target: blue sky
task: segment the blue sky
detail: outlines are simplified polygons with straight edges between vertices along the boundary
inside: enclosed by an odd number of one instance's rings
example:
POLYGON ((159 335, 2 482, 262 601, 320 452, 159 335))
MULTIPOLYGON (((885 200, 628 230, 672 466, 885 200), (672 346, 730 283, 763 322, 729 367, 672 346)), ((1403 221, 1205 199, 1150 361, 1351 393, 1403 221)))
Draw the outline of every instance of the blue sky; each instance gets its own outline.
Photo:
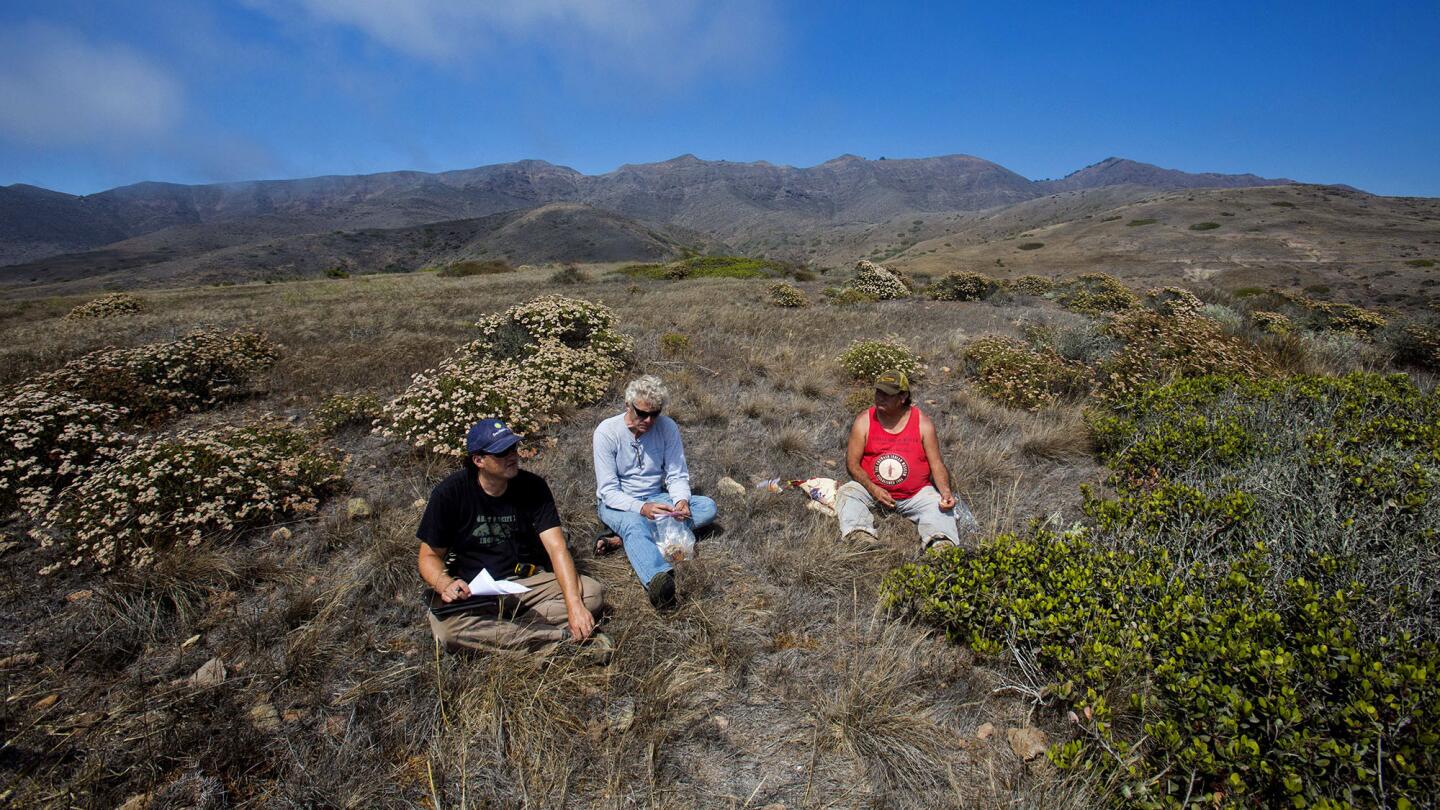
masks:
POLYGON ((844 153, 891 158, 961 153, 984 157, 1031 178, 1058 177, 1111 155, 1192 171, 1248 172, 1313 182, 1347 183, 1376 193, 1440 196, 1440 10, 1438 2, 984 3, 872 3, 813 0, 486 0, 135 0, 123 3, 11 0, 0 7, 0 185, 22 182, 79 194, 148 179, 192 183, 417 169, 431 172, 536 157, 593 174, 691 152, 703 158, 810 166, 844 153))

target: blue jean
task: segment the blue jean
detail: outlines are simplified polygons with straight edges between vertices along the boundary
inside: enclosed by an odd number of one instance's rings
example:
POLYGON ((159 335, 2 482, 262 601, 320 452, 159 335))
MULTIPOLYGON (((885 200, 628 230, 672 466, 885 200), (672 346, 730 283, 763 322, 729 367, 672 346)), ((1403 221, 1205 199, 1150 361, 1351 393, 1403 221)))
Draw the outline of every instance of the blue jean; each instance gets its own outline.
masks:
MULTIPOLYGON (((622 538, 626 554, 642 585, 648 585, 653 576, 673 568, 659 551, 654 521, 644 517, 639 513, 614 510, 601 503, 597 509, 601 521, 611 530, 622 538)), ((714 520, 717 511, 714 499, 701 495, 692 495, 688 502, 691 512, 691 518, 685 522, 692 530, 709 525, 714 520)), ((658 502, 673 505, 672 499, 667 494, 659 494, 643 499, 647 502, 658 502)))

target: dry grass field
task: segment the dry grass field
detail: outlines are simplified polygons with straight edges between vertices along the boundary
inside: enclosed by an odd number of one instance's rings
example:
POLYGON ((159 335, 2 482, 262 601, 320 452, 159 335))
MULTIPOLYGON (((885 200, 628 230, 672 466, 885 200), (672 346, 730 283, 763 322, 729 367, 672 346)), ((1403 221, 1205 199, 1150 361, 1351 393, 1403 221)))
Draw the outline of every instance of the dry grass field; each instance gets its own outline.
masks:
MULTIPOLYGON (((1037 686, 1008 661, 975 661, 964 648, 878 609, 876 595, 885 572, 918 555, 914 529, 896 517, 882 522, 883 550, 849 549, 797 493, 726 495, 713 490, 719 478, 843 476, 843 443, 856 387, 834 360, 856 337, 898 335, 929 364, 916 397, 935 419, 959 491, 988 533, 1040 519, 1064 526, 1078 516, 1078 483, 1101 481, 1076 404, 1030 413, 1002 408, 967 389, 956 362, 961 346, 982 333, 1018 335, 1023 325, 1074 318, 1051 304, 911 300, 784 310, 766 304, 764 282, 712 279, 679 282, 602 279, 563 287, 539 271, 453 279, 421 274, 145 292, 140 314, 82 321, 61 318, 84 297, 9 301, 0 306, 0 382, 11 384, 97 349, 168 341, 198 328, 261 330, 284 348, 261 393, 159 429, 238 423, 266 413, 306 426, 315 408, 332 395, 368 393, 387 400, 467 339, 477 317, 548 292, 584 298, 610 306, 637 345, 632 373, 656 373, 669 382, 697 489, 717 496, 722 530, 701 540, 700 557, 680 570, 681 610, 668 616, 653 612, 622 555, 595 561, 587 550, 596 530, 589 439, 594 424, 620 408, 620 378, 605 401, 570 413, 527 447, 537 452, 524 465, 550 479, 581 569, 606 583, 615 610, 605 628, 619 644, 608 668, 563 655, 545 667, 510 658, 438 655, 426 627, 414 563, 419 503, 453 464, 350 426, 329 440, 349 455, 344 492, 276 538, 271 527, 168 552, 146 571, 95 572, 82 566, 37 578, 52 553, 35 548, 18 519, 3 525, 0 748, 0 802, 19 807, 499 807, 1050 807, 1091 803, 1104 789, 1059 777, 1043 756, 1026 763, 1012 751, 1006 730, 1033 726, 1063 739, 1064 719, 1031 701, 1037 686), (190 677, 213 657, 224 662, 224 681, 196 686, 190 677), (366 499, 371 516, 347 518, 346 498, 366 499)), ((819 282, 801 284, 818 301, 819 282)))

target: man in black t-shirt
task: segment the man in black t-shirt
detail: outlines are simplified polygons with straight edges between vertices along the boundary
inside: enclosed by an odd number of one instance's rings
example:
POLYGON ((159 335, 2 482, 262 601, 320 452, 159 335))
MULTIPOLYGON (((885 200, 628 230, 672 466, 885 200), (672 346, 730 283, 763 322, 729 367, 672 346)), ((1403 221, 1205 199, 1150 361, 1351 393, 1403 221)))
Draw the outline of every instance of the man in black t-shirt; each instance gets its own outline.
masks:
POLYGON ((595 632, 595 619, 604 606, 604 587, 594 579, 578 575, 569 552, 552 495, 544 479, 518 468, 518 437, 498 419, 485 419, 474 425, 467 436, 465 465, 435 486, 416 534, 420 542, 418 564, 421 576, 431 588, 429 619, 433 635, 449 649, 509 649, 549 655, 563 640, 590 641, 608 650, 609 639, 595 632), (510 580, 529 589, 526 593, 498 596, 471 595, 469 584, 483 569, 494 580, 510 580))

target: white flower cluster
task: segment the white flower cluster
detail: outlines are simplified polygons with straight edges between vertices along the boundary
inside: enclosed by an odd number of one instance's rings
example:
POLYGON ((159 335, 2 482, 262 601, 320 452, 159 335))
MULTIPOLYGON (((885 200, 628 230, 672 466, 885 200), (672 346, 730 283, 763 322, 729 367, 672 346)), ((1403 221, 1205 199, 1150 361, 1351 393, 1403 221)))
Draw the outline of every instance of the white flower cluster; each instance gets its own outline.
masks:
POLYGON ((278 358, 278 347, 261 333, 198 332, 174 341, 125 349, 107 349, 88 354, 59 369, 34 377, 31 386, 57 393, 66 393, 96 402, 106 402, 126 407, 133 419, 198 410, 244 392, 247 386, 256 376, 272 367, 278 358))
POLYGON ((416 375, 408 389, 384 409, 391 423, 381 431, 386 435, 403 439, 419 448, 443 454, 463 455, 465 433, 475 421, 488 416, 503 419, 516 433, 530 433, 557 419, 561 408, 592 403, 602 397, 611 379, 623 369, 633 342, 615 329, 617 320, 612 310, 589 301, 550 296, 510 308, 505 313, 484 318, 475 324, 482 335, 434 369, 416 375), (524 338, 521 350, 513 351, 516 332, 524 338))
POLYGON ((910 291, 896 274, 884 267, 862 259, 856 266, 857 274, 845 287, 879 300, 886 300, 904 298, 910 296, 910 291))
POLYGON ((53 494, 86 471, 92 463, 114 458, 130 438, 117 429, 128 413, 125 408, 90 401, 70 394, 53 392, 31 385, 24 385, 10 393, 0 405, 0 515, 7 515, 17 508, 34 518, 49 507, 53 494))
POLYGON ((121 292, 104 295, 75 307, 65 316, 65 320, 76 320, 111 317, 139 312, 142 308, 142 300, 135 295, 121 292))
MULTIPOLYGON (((286 516, 315 511, 322 496, 340 481, 345 463, 332 452, 313 447, 305 434, 283 425, 261 425, 182 433, 171 437, 142 441, 119 458, 104 465, 66 491, 45 517, 45 526, 65 538, 71 566, 88 560, 104 568, 125 564, 143 566, 153 558, 155 550, 180 542, 194 546, 217 534, 223 536, 286 516)), ((53 545, 54 539, 44 535, 41 546, 53 545)))
POLYGON ((767 292, 769 302, 779 307, 796 308, 807 306, 809 302, 802 290, 791 284, 784 282, 775 282, 768 287, 767 292))
POLYGON ((922 376, 926 367, 906 345, 894 337, 877 340, 856 340, 837 358, 842 368, 858 381, 869 382, 881 373, 892 370, 902 372, 913 380, 922 376))

